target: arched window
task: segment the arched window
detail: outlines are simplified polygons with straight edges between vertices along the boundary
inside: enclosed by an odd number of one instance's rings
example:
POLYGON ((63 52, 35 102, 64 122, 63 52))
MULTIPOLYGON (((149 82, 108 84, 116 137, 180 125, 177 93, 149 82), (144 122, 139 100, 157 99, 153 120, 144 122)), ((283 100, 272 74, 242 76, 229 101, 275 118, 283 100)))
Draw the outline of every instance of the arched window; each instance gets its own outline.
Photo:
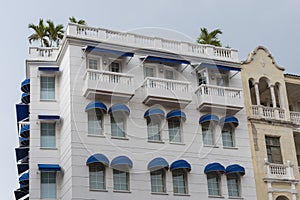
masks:
POLYGON ((109 164, 109 159, 108 161, 107 157, 102 154, 95 154, 91 156, 90 156, 86 162, 89 168, 89 189, 92 190, 105 190, 106 188, 105 176, 106 172, 106 168, 109 164))
POLYGON ((108 112, 110 114, 111 118, 111 136, 114 137, 126 137, 126 124, 127 118, 130 113, 130 111, 128 107, 126 105, 122 104, 113 104, 115 105, 111 106, 108 112))
POLYGON ((224 117, 220 120, 221 124, 222 126, 223 124, 222 131, 222 138, 223 146, 226 147, 235 147, 235 129, 238 125, 239 124, 238 119, 233 116, 228 116, 224 117))
POLYGON ((101 102, 97 101, 93 102, 91 102, 91 103, 87 105, 85 111, 87 112, 88 122, 88 134, 91 135, 103 135, 103 114, 107 112, 107 108, 106 105, 101 102))
POLYGON ((270 106, 272 103, 271 93, 269 88, 269 84, 270 80, 265 77, 261 77, 263 78, 260 78, 259 83, 259 87, 260 101, 261 105, 270 107, 270 106))
POLYGON ((286 196, 280 195, 282 196, 279 196, 275 199, 278 200, 289 200, 286 196))
POLYGON ((221 173, 222 175, 225 171, 225 170, 224 166, 219 163, 215 162, 216 163, 211 163, 205 166, 204 173, 205 173, 207 177, 208 195, 211 196, 222 196, 221 185, 221 173))
POLYGON ((147 126, 148 140, 151 141, 161 141, 162 139, 161 131, 162 121, 165 117, 165 115, 164 111, 158 108, 150 108, 145 112, 144 117, 147 121, 147 126))
POLYGON ((188 194, 188 173, 191 169, 191 166, 187 161, 183 160, 177 160, 171 164, 170 169, 172 171, 173 189, 174 194, 188 194))
POLYGON ((166 171, 168 170, 169 166, 168 162, 163 158, 159 158, 156 158, 149 162, 148 166, 148 170, 150 170, 151 188, 151 192, 154 193, 166 193, 166 171))
POLYGON ((203 144, 206 145, 214 145, 215 143, 215 127, 218 122, 219 122, 219 118, 215 115, 208 114, 201 117, 200 116, 199 123, 201 124, 202 134, 203 144))
POLYGON ((179 110, 172 110, 174 111, 170 111, 167 115, 168 124, 169 136, 169 141, 172 142, 177 143, 181 143, 182 141, 182 133, 181 135, 182 129, 182 123, 186 118, 186 117, 185 113, 179 110))
POLYGON ((130 191, 130 175, 129 171, 131 167, 132 169, 133 164, 131 160, 126 156, 117 156, 119 157, 114 158, 111 163, 111 167, 113 168, 113 187, 114 191, 130 191))
POLYGON ((227 183, 228 193, 229 197, 241 197, 241 176, 245 175, 245 168, 237 164, 235 164, 227 166, 225 171, 227 179, 227 183))

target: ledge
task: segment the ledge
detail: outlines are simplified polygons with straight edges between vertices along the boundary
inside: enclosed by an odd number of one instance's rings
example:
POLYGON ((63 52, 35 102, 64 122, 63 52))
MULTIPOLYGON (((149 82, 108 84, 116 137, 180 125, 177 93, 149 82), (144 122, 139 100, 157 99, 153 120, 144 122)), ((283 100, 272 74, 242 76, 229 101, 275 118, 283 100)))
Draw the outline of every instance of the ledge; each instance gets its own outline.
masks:
POLYGON ((119 190, 113 190, 113 192, 118 193, 131 193, 131 191, 127 191, 119 190))
POLYGON ((152 195, 170 195, 168 193, 164 193, 156 192, 151 192, 152 195))
POLYGON ((87 134, 88 137, 94 137, 105 138, 105 134, 104 136, 103 134, 99 135, 87 134))
POLYGON ((149 143, 153 143, 164 144, 166 142, 161 141, 149 140, 148 141, 149 143))
POLYGON ((227 149, 238 150, 238 147, 231 147, 223 146, 223 149, 227 149))
POLYGON ((129 138, 125 137, 123 137, 111 136, 111 139, 126 140, 129 140, 129 138))
POLYGON ((172 195, 177 196, 184 196, 188 197, 192 195, 188 194, 185 194, 175 193, 172 195))
POLYGON ((210 195, 208 195, 208 198, 224 198, 224 196, 210 195))
POLYGON ((89 189, 89 191, 94 192, 108 192, 108 190, 104 189, 89 189))

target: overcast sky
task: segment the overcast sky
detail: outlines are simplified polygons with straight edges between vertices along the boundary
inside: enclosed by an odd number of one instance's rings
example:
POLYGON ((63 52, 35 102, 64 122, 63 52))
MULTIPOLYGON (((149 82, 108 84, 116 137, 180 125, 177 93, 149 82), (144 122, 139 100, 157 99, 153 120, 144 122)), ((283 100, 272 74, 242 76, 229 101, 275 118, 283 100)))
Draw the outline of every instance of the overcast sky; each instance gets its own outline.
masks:
POLYGON ((300 1, 294 0, 277 1, 265 0, 253 0, 249 1, 233 0, 206 0, 151 0, 147 1, 139 0, 125 0, 69 1, 58 0, 46 1, 35 1, 31 0, 21 1, 12 0, 8 1, 1 0, 0 14, 1 18, 0 43, 1 66, 3 70, 0 87, 2 92, 1 107, 2 144, 0 146, 2 177, 0 183, 0 189, 1 199, 8 200, 14 200, 13 192, 18 186, 18 181, 14 148, 17 147, 17 135, 15 111, 15 103, 20 102, 20 83, 25 77, 25 60, 28 55, 29 44, 27 38, 32 32, 27 28, 29 23, 38 23, 39 18, 50 19, 57 24, 67 24, 69 16, 74 16, 79 19, 85 19, 89 25, 123 31, 142 29, 146 27, 155 27, 159 30, 166 29, 179 33, 194 41, 198 36, 201 27, 206 27, 210 30, 219 28, 224 32, 220 39, 224 45, 228 45, 239 50, 239 59, 244 61, 246 57, 257 45, 263 45, 268 48, 279 65, 285 68, 288 73, 300 74, 298 57, 300 53, 299 27, 300 17, 300 1))

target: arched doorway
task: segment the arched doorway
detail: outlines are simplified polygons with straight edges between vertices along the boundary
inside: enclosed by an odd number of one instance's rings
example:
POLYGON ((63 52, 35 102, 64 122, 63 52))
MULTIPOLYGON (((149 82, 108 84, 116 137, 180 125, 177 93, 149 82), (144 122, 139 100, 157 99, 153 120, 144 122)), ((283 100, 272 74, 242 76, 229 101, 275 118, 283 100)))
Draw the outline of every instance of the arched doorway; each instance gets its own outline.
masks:
POLYGON ((259 89, 260 99, 260 103, 261 105, 271 107, 269 106, 273 103, 272 102, 271 94, 269 86, 270 81, 266 77, 262 77, 261 79, 260 77, 259 84, 259 89))
POLYGON ((282 196, 279 196, 275 199, 278 200, 289 200, 286 196, 280 195, 282 196))

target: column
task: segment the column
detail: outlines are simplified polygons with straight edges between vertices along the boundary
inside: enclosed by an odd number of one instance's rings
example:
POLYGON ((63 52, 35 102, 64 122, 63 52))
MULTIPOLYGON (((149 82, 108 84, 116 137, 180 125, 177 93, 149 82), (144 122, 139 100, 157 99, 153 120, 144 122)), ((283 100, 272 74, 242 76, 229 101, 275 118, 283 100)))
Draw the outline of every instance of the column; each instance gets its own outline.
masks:
POLYGON ((275 94, 274 87, 272 84, 270 87, 271 96, 272 100, 273 108, 276 108, 276 98, 275 94))
POLYGON ((257 105, 260 105, 260 98, 258 84, 257 82, 255 83, 254 84, 255 89, 256 101, 257 105))

